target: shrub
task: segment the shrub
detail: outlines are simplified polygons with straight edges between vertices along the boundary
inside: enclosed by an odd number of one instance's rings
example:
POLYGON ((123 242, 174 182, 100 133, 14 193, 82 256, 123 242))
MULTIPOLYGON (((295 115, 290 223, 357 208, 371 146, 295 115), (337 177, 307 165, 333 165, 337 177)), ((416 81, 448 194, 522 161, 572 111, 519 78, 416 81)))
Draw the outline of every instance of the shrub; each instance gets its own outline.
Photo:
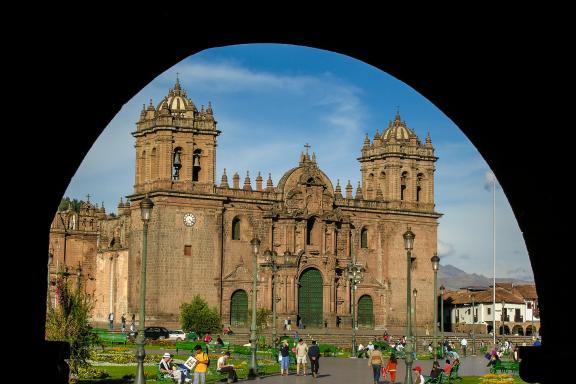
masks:
POLYGON ((183 303, 180 307, 180 321, 182 328, 185 332, 194 331, 199 334, 212 333, 217 333, 221 331, 223 326, 219 315, 216 308, 209 308, 207 302, 198 295, 196 295, 190 303, 183 303))

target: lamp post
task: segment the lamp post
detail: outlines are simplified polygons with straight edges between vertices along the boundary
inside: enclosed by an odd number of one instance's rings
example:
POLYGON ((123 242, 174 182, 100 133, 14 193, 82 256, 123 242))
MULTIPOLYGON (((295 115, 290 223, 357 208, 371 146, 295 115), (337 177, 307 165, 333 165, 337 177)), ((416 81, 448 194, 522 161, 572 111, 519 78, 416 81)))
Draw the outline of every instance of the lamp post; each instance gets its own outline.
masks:
POLYGON ((147 195, 140 204, 141 216, 143 223, 142 254, 141 258, 140 279, 140 295, 139 299, 140 303, 139 319, 138 334, 136 339, 137 351, 136 349, 137 368, 135 384, 142 384, 146 383, 144 373, 145 343, 145 306, 146 284, 147 245, 148 225, 151 217, 151 213, 154 205, 151 199, 149 199, 147 195))
MULTIPOLYGON (((443 303, 443 297, 445 290, 445 288, 442 284, 439 289, 440 290, 441 310, 440 320, 441 330, 441 336, 442 344, 444 341, 444 322, 443 303)), ((442 346, 442 358, 444 355, 444 349, 442 346)))
POLYGON ((272 343, 275 348, 277 344, 277 336, 276 323, 277 319, 276 306, 277 301, 276 298, 276 274, 279 268, 277 261, 277 253, 274 251, 268 251, 268 249, 265 253, 265 257, 267 264, 270 268, 272 273, 272 312, 273 317, 272 328, 272 343))
POLYGON ((473 339, 472 344, 472 355, 474 356, 476 355, 475 346, 475 324, 476 320, 475 315, 476 310, 475 309, 475 295, 473 294, 471 294, 472 300, 472 335, 473 339))
POLYGON ((440 259, 437 255, 435 252, 431 260, 434 273, 434 293, 433 295, 434 299, 433 304, 434 302, 433 309, 433 321, 434 325, 433 330, 433 341, 434 355, 436 358, 437 348, 437 330, 438 326, 437 311, 437 303, 438 305, 437 296, 437 274, 439 267, 439 263, 440 259))
POLYGON ((76 287, 78 295, 80 293, 81 281, 81 275, 82 270, 80 264, 78 264, 78 266, 76 270, 77 283, 77 287, 76 287))
POLYGON ((358 285, 361 281, 363 277, 364 268, 360 265, 355 263, 350 262, 348 265, 348 278, 350 282, 351 295, 351 299, 352 325, 352 353, 353 357, 356 356, 356 332, 355 295, 355 291, 358 285))
POLYGON ((414 316, 413 326, 414 328, 414 351, 416 355, 418 347, 417 336, 417 304, 416 300, 417 296, 417 290, 415 287, 412 292, 413 292, 413 305, 412 305, 414 316))
POLYGON ((47 276, 47 289, 48 287, 47 294, 47 307, 50 307, 51 303, 51 292, 50 294, 51 286, 50 273, 50 269, 53 259, 53 253, 49 251, 48 255, 47 276))
POLYGON ((505 304, 504 299, 501 304, 502 304, 501 318, 501 322, 502 332, 501 331, 502 339, 502 345, 504 345, 505 327, 505 314, 504 316, 505 310, 505 304))
POLYGON ((411 279, 412 251, 414 243, 415 235, 408 226, 407 230, 403 235, 405 248, 407 256, 407 279, 406 283, 407 289, 407 340, 405 349, 406 353, 405 355, 406 373, 404 384, 412 384, 412 369, 411 367, 413 362, 412 347, 412 337, 411 314, 411 279))
POLYGON ((256 347, 256 316, 257 294, 257 256, 259 251, 260 241, 258 238, 253 238, 250 242, 252 246, 253 256, 253 279, 252 302, 252 311, 251 332, 250 336, 251 350, 251 362, 248 374, 248 379, 252 380, 257 377, 256 347))

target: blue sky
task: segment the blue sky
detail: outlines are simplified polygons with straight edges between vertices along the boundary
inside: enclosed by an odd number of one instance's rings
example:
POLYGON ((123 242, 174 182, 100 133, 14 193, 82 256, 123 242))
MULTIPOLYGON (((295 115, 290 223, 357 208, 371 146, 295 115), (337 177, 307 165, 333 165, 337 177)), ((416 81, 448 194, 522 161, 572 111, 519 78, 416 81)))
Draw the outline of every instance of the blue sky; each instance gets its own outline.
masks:
MULTIPOLYGON (((160 75, 126 103, 98 139, 70 183, 65 195, 84 200, 89 192, 92 202, 104 202, 107 212, 114 212, 120 197, 132 193, 134 178, 134 141, 132 135, 143 103, 148 104, 151 97, 155 107, 173 86, 178 72, 182 86, 199 109, 211 101, 221 134, 218 139, 217 184, 225 167, 230 178, 236 170, 242 181, 249 170, 254 186, 256 174, 261 171, 264 181, 270 172, 275 186, 285 171, 297 165, 299 155, 307 142, 316 154, 318 163, 335 184, 338 178, 343 187, 349 179, 355 190, 360 177, 358 157, 366 133, 372 139, 376 131, 382 132, 399 109, 402 119, 424 140, 429 131, 439 160, 436 164, 435 187, 437 211, 444 214, 440 221, 438 236, 441 264, 451 264, 467 272, 492 276, 492 192, 485 186, 489 168, 476 149, 453 122, 424 97, 404 83, 365 63, 336 53, 298 46, 263 44, 253 44, 210 49, 189 57, 160 75)), ((532 271, 523 239, 509 205, 501 189, 497 189, 496 197, 497 263, 496 276, 532 279, 532 271)))

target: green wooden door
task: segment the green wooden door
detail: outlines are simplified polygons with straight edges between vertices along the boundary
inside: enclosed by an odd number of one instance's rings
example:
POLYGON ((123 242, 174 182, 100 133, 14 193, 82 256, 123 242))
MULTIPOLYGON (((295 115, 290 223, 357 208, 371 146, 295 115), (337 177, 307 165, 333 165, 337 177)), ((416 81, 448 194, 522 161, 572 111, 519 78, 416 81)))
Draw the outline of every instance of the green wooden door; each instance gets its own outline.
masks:
POLYGON ((248 305, 247 293, 243 290, 239 290, 234 292, 231 298, 230 318, 230 322, 231 326, 243 326, 247 325, 248 305))
POLYGON ((323 327, 323 281, 321 273, 316 269, 308 269, 300 276, 299 287, 298 306, 299 314, 304 325, 308 327, 323 327))
POLYGON ((357 316, 358 326, 367 327, 373 328, 373 303, 372 298, 368 295, 363 295, 358 302, 358 314, 357 316))

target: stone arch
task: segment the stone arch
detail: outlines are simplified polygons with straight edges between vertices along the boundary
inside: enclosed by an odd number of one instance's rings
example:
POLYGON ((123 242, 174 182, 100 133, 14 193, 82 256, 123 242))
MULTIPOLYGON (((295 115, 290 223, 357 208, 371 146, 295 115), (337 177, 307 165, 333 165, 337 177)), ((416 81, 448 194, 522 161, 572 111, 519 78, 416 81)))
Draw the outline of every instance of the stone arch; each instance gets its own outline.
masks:
POLYGON ((151 151, 150 162, 150 176, 152 180, 156 180, 158 177, 158 167, 157 154, 157 150, 155 146, 151 151))
POLYGON ((357 323, 359 327, 363 327, 372 328, 374 325, 374 317, 373 300, 371 296, 367 294, 361 296, 358 300, 357 305, 358 310, 357 315, 357 323))
POLYGON ((231 296, 230 303, 230 322, 231 326, 243 326, 247 325, 248 321, 248 296, 245 290, 239 289, 234 292, 231 296))
POLYGON ((298 315, 305 326, 316 327, 323 327, 323 276, 319 269, 315 268, 306 268, 300 275, 298 285, 298 315))
POLYGON ((366 249, 369 248, 369 232, 368 227, 364 226, 360 229, 360 248, 366 249))
POLYGON ((407 200, 408 184, 409 174, 406 170, 401 173, 400 182, 400 200, 407 200))
POLYGON ((423 191, 425 191, 424 185, 425 183, 424 173, 418 173, 416 179, 415 193, 416 199, 417 202, 424 201, 426 200, 423 194, 423 191))

